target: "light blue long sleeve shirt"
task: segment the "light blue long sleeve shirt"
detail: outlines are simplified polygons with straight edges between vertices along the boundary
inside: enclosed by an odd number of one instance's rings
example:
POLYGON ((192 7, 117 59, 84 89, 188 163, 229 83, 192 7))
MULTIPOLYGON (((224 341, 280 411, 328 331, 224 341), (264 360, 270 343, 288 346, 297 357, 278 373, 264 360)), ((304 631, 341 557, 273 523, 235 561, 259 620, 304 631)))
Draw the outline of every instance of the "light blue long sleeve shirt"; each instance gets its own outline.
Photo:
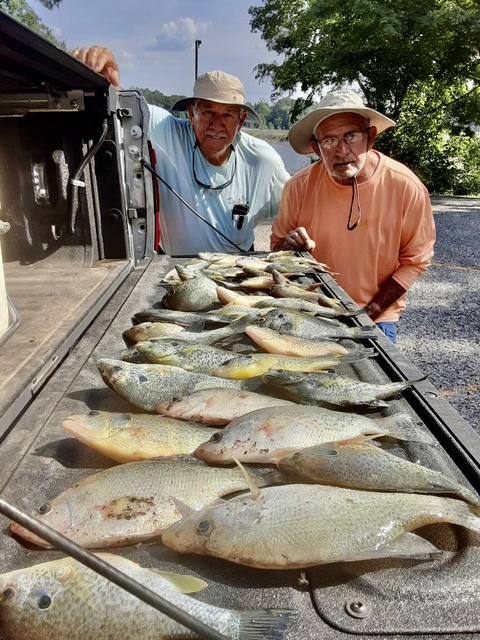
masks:
POLYGON ((199 251, 224 252, 238 252, 237 248, 214 230, 218 229, 242 250, 248 251, 254 243, 254 229, 259 222, 276 217, 284 183, 290 177, 278 153, 267 143, 242 132, 238 133, 233 143, 234 151, 224 165, 216 166, 209 163, 198 148, 195 152, 195 172, 198 180, 207 185, 217 186, 233 180, 226 188, 215 190, 207 189, 198 185, 193 174, 193 159, 195 136, 189 120, 178 119, 160 107, 149 105, 150 113, 149 136, 156 154, 156 171, 188 204, 216 229, 211 228, 191 211, 166 187, 159 180, 160 198, 160 245, 165 254, 172 256, 196 255, 199 251), (248 205, 249 211, 243 222, 242 228, 238 230, 238 216, 232 217, 232 211, 235 204, 248 205))

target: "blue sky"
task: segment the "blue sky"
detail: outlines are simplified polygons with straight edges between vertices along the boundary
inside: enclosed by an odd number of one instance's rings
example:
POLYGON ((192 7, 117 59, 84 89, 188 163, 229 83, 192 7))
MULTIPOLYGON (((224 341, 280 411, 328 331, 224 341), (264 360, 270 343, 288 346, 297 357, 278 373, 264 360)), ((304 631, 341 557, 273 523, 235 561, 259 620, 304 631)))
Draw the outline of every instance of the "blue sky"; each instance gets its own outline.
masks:
POLYGON ((260 35, 251 32, 248 8, 252 5, 261 6, 261 0, 136 0, 62 0, 58 9, 46 10, 38 0, 30 0, 31 5, 45 24, 71 48, 96 44, 109 47, 115 53, 121 72, 122 87, 136 86, 159 90, 166 94, 190 95, 195 77, 195 39, 202 42, 198 50, 198 73, 218 68, 239 77, 245 85, 247 100, 255 102, 262 98, 270 103, 271 83, 255 80, 254 67, 260 63, 278 60, 276 54, 268 51, 260 35))

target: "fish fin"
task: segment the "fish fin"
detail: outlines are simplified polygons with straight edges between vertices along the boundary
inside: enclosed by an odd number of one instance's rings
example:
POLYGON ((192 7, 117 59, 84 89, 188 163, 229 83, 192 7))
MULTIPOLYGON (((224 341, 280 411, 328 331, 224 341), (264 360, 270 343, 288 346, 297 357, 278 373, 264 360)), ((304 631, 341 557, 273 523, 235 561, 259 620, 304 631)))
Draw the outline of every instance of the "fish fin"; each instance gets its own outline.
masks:
POLYGON ((235 463, 240 469, 245 478, 247 484, 251 492, 254 499, 258 498, 260 494, 260 490, 256 485, 253 478, 246 469, 236 457, 232 454, 230 455, 235 463))
POLYGON ((163 577, 178 593, 192 593, 200 591, 207 587, 208 585, 205 581, 190 575, 181 574, 171 571, 164 571, 154 568, 148 568, 149 571, 163 577))
POLYGON ((297 448, 292 448, 276 449, 272 451, 269 455, 269 462, 272 462, 274 464, 278 464, 283 458, 303 449, 299 447, 297 448))
POLYGON ((294 622, 298 612, 294 610, 284 609, 265 609, 254 611, 238 611, 239 627, 239 636, 244 640, 258 640, 261 638, 273 640, 282 640, 287 630, 291 627, 294 622))
MULTIPOLYGON (((183 331, 186 333, 199 333, 203 331, 205 324, 205 320, 202 318, 198 318, 200 319, 196 320, 191 324, 187 327, 185 327, 183 331)), ((183 332, 180 332, 180 336, 181 334, 183 332)))
POLYGON ((400 556, 411 556, 437 554, 443 553, 430 542, 414 533, 406 532, 379 548, 366 550, 350 559, 353 560, 361 560, 400 556))
POLYGON ((431 445, 438 444, 431 434, 421 428, 420 423, 415 424, 409 414, 402 412, 385 417, 376 419, 376 422, 384 432, 385 436, 393 437, 399 440, 418 442, 431 445))
POLYGON ((172 497, 172 499, 177 509, 183 518, 184 518, 190 515, 196 511, 190 507, 180 500, 174 497, 172 497))

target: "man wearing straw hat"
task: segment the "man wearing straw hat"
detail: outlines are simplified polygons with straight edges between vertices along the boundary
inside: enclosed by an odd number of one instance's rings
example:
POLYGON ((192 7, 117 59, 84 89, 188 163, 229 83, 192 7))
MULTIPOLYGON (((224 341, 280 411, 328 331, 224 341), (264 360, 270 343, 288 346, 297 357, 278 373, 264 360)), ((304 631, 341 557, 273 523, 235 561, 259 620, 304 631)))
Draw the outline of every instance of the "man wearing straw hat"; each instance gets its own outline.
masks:
MULTIPOLYGON (((193 95, 179 101, 172 107, 173 111, 188 111, 188 119, 179 119, 160 107, 149 105, 150 115, 149 134, 156 156, 156 170, 159 177, 161 249, 170 256, 194 255, 201 251, 226 252, 248 251, 253 248, 255 226, 264 220, 274 218, 278 211, 282 188, 289 176, 278 153, 266 143, 240 131, 247 117, 259 121, 258 115, 245 102, 244 87, 238 78, 221 71, 211 71, 198 77, 194 84, 193 95), (195 215, 187 204, 203 219, 195 215)), ((110 49, 95 46, 88 49, 73 50, 73 55, 103 75, 115 86, 119 86, 120 80, 118 67, 110 49)))
POLYGON ((406 305, 406 292, 430 264, 435 240, 435 226, 428 192, 418 178, 405 166, 372 148, 377 134, 394 125, 393 121, 365 105, 357 94, 349 89, 328 93, 314 109, 290 129, 289 140, 294 150, 301 154, 315 153, 320 160, 299 171, 285 184, 278 216, 272 226, 271 249, 297 249, 310 251, 317 260, 326 263, 336 275, 337 282, 360 307, 366 307, 369 316, 394 343, 396 338, 396 324, 406 305))

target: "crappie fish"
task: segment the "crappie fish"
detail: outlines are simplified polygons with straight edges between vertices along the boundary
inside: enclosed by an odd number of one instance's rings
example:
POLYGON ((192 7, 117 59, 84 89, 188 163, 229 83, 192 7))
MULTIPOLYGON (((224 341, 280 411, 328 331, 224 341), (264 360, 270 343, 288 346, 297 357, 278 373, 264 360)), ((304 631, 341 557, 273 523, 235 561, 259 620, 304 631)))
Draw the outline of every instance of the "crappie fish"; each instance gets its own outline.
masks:
MULTIPOLYGON (((182 267, 187 270, 191 273, 197 272, 209 266, 210 262, 196 258, 192 258, 189 262, 183 264, 182 267)), ((179 277, 177 266, 179 265, 175 265, 161 280, 168 283, 174 281, 178 281, 179 277)))
POLYGON ((294 569, 329 563, 434 553, 439 551, 434 545, 417 535, 408 532, 432 523, 450 523, 459 525, 476 532, 480 532, 480 519, 477 508, 465 502, 452 498, 415 494, 373 492, 310 484, 294 484, 263 489, 256 495, 239 496, 225 502, 186 516, 161 533, 163 543, 179 552, 215 556, 238 564, 265 569, 294 569))
MULTIPOLYGON (((119 640, 158 640, 200 638, 196 634, 71 557, 59 559, 35 565, 0 575, 0 615, 11 640, 98 640, 112 638, 119 640)), ((212 606, 186 594, 197 592, 208 586, 205 582, 193 576, 146 568, 118 555, 99 553, 98 557, 171 603, 228 637, 237 640, 268 638, 281 640, 286 629, 292 625, 296 614, 293 610, 275 609, 251 611, 239 611, 212 606)))
POLYGON ((297 405, 290 406, 273 406, 252 411, 232 420, 224 429, 213 434, 210 439, 199 446, 194 452, 195 456, 209 463, 222 464, 231 464, 233 460, 232 455, 241 462, 267 464, 277 460, 276 450, 295 450, 334 441, 345 440, 361 436, 378 437, 386 436, 398 439, 434 444, 433 438, 419 429, 407 414, 401 413, 386 417, 375 419, 355 414, 349 414, 322 408, 297 405))
POLYGON ((312 340, 305 338, 296 338, 262 326, 248 325, 245 329, 245 333, 257 344, 263 349, 269 353, 302 357, 332 357, 345 355, 351 353, 355 353, 360 360, 374 355, 374 349, 365 349, 358 347, 354 349, 348 349, 339 343, 332 340, 312 340))
POLYGON ((162 300, 163 306, 168 309, 187 311, 193 311, 207 309, 220 302, 216 290, 217 286, 216 282, 204 276, 199 276, 184 281, 178 285, 172 287, 164 296, 162 300))
POLYGON ((451 494, 479 506, 480 500, 470 489, 453 479, 442 473, 398 457, 373 444, 366 442, 364 438, 354 440, 328 443, 302 449, 284 456, 279 451, 277 464, 280 469, 288 473, 293 473, 304 481, 358 489, 412 493, 431 493, 451 494))
POLYGON ((97 366, 104 382, 111 389, 134 406, 146 411, 155 412, 159 403, 172 400, 199 389, 217 387, 242 388, 242 381, 214 378, 208 375, 188 372, 181 368, 166 365, 150 364, 135 364, 118 360, 102 358, 97 362, 97 366))
MULTIPOLYGON (((245 328, 250 322, 250 318, 255 316, 251 314, 249 317, 243 316, 236 319, 230 319, 228 325, 214 329, 199 331, 192 331, 187 329, 176 335, 176 340, 186 343, 194 343, 207 345, 211 345, 231 337, 244 333, 245 328)), ((162 341, 162 335, 157 338, 150 338, 156 342, 162 341)))
POLYGON ((165 322, 143 322, 124 331, 122 334, 125 344, 129 347, 140 341, 156 337, 169 337, 180 334, 185 328, 177 324, 165 322))
POLYGON ((365 311, 361 309, 350 311, 338 307, 322 306, 317 303, 302 299, 303 298, 286 297, 276 298, 274 297, 270 300, 262 300, 255 304, 254 308, 273 308, 286 309, 303 312, 312 315, 330 318, 343 317, 354 317, 365 311))
POLYGON ((160 403, 157 407, 157 412, 170 417, 185 420, 192 420, 196 422, 214 425, 221 425, 226 424, 238 417, 250 412, 261 408, 277 406, 293 406, 293 402, 245 390, 239 390, 220 388, 213 388, 196 391, 171 402, 160 403))
POLYGON ((377 329, 373 327, 366 326, 356 327, 348 327, 334 319, 317 317, 313 317, 297 311, 285 309, 273 309, 257 317, 252 320, 252 324, 278 331, 280 333, 300 338, 305 338, 313 340, 318 340, 348 338, 353 340, 369 338, 374 339, 378 338, 377 329))
POLYGON ((237 260, 241 257, 237 254, 224 253, 216 252, 199 252, 198 255, 199 258, 217 266, 228 267, 235 266, 237 260))
POLYGON ((137 343, 136 347, 141 354, 150 362, 166 365, 171 365, 185 369, 186 371, 209 374, 214 370, 235 358, 240 357, 233 353, 217 347, 201 344, 191 343, 173 340, 154 340, 137 343))
POLYGON ((282 396, 299 403, 324 406, 340 406, 344 407, 363 406, 379 408, 389 406, 384 400, 393 397, 426 378, 426 376, 417 379, 383 384, 374 384, 324 371, 322 374, 312 373, 304 373, 271 370, 263 375, 262 379, 267 386, 281 392, 282 396))
POLYGON ((135 323, 152 322, 166 322, 178 324, 183 327, 196 326, 202 320, 215 323, 226 324, 231 320, 221 315, 217 316, 211 313, 193 312, 161 308, 151 308, 140 311, 134 314, 133 319, 135 323))
MULTIPOLYGON (((39 520, 86 548, 100 548, 129 545, 157 538, 160 531, 181 517, 175 502, 179 500, 192 508, 201 508, 216 501, 223 496, 250 488, 240 468, 230 468, 210 467, 196 458, 175 458, 151 459, 118 465, 88 476, 38 508, 33 514, 39 520)), ((13 521, 10 525, 11 532, 35 544, 48 548, 49 544, 13 521)), ((269 484, 280 480, 282 474, 275 469, 276 475, 272 474, 272 469, 255 469, 254 482, 269 484)))
POLYGON ((210 371, 211 375, 229 379, 246 379, 261 376, 272 369, 285 371, 308 372, 314 372, 323 371, 342 364, 356 362, 360 359, 355 353, 349 353, 332 357, 300 357, 284 355, 259 353, 253 353, 229 358, 215 368, 210 371))
POLYGON ((217 286, 217 294, 220 301, 225 304, 229 303, 241 305, 242 306, 253 307, 256 302, 263 299, 268 299, 272 296, 265 296, 249 294, 241 294, 235 291, 232 291, 221 286, 217 286))
POLYGON ((202 425, 166 417, 148 414, 114 413, 103 411, 91 411, 87 413, 69 416, 62 421, 62 427, 79 441, 93 449, 120 463, 142 460, 147 458, 186 455, 192 455, 196 447, 209 438, 213 432, 211 428, 202 425))
POLYGON ((298 298, 316 303, 325 306, 334 308, 341 311, 342 307, 338 299, 331 298, 315 290, 322 286, 322 283, 317 283, 308 287, 292 283, 284 276, 276 270, 272 270, 272 274, 274 282, 270 290, 273 296, 281 298, 298 298))

